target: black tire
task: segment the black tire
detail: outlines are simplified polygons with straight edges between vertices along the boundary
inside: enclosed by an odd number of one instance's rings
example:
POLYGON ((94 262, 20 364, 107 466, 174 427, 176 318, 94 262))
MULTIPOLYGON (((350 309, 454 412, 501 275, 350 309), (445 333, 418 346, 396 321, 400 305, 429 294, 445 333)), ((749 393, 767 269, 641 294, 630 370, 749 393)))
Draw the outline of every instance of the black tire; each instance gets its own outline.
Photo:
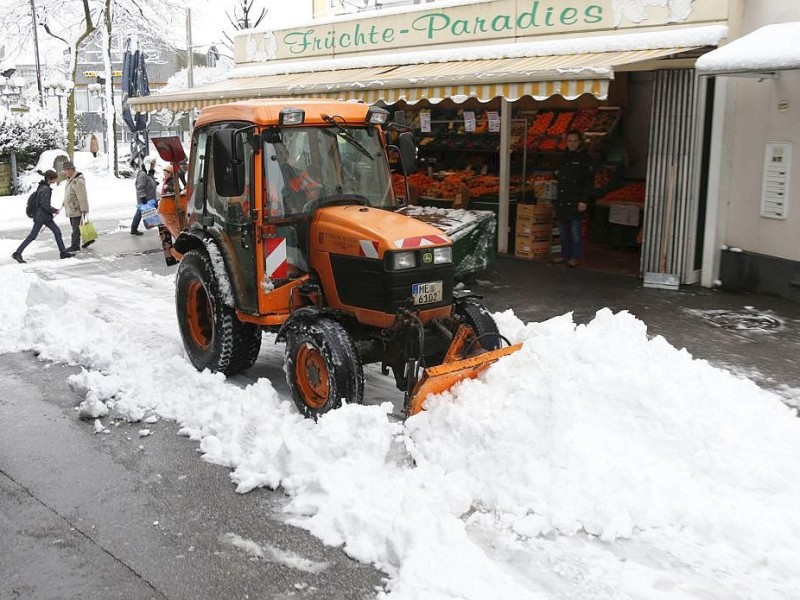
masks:
POLYGON ((483 304, 474 299, 467 299, 457 303, 455 307, 455 313, 464 318, 466 324, 471 326, 479 340, 479 342, 485 350, 492 350, 499 349, 502 345, 502 338, 499 333, 497 326, 492 316, 483 304))
POLYGON ((239 321, 233 308, 227 305, 209 256, 204 250, 195 249, 186 253, 180 262, 176 282, 176 309, 179 328, 187 356, 194 366, 201 371, 205 369, 231 376, 250 368, 254 363, 259 353, 262 339, 260 328, 256 325, 239 321))
POLYGON ((299 324, 287 333, 285 357, 285 371, 287 383, 297 408, 304 416, 316 419, 321 415, 341 406, 343 397, 348 403, 362 403, 364 384, 363 368, 358 350, 352 338, 340 324, 330 319, 322 318, 299 324))

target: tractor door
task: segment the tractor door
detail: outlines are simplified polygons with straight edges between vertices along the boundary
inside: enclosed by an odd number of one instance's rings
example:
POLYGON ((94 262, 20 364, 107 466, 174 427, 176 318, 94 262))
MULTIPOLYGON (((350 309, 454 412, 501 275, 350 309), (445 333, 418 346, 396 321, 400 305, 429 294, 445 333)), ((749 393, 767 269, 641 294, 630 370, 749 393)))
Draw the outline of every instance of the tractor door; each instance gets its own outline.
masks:
POLYGON ((215 166, 208 170, 207 193, 203 223, 213 229, 213 235, 223 246, 231 282, 237 295, 237 308, 254 314, 258 312, 258 305, 255 230, 254 192, 255 156, 253 145, 254 128, 245 126, 241 123, 225 123, 213 127, 214 144, 210 144, 210 164, 215 166))

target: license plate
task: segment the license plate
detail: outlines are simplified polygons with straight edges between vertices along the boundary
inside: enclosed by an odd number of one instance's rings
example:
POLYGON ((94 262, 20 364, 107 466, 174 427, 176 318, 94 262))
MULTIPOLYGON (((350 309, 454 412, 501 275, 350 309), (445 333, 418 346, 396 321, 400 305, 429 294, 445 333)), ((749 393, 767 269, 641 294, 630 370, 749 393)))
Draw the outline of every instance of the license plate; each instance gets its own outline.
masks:
POLYGON ((436 282, 417 283, 412 285, 412 294, 415 305, 419 305, 433 303, 441 301, 443 297, 443 286, 442 281, 434 281, 436 282))

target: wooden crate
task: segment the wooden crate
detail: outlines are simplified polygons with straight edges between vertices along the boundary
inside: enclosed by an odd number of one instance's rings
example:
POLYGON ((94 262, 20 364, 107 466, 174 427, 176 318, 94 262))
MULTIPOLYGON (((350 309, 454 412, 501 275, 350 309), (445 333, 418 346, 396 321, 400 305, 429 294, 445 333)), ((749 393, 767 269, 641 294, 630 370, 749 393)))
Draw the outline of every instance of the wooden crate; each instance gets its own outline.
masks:
POLYGON ((537 224, 551 224, 553 219, 553 208, 551 204, 547 203, 528 204, 520 203, 517 205, 516 224, 524 223, 537 224))
POLYGON ((552 225, 548 223, 540 224, 534 224, 526 221, 522 221, 516 223, 515 235, 519 238, 528 238, 531 242, 540 241, 550 241, 552 236, 552 225))
POLYGON ((533 260, 545 260, 549 258, 551 245, 550 241, 537 241, 535 242, 524 236, 517 236, 515 239, 515 257, 533 260))

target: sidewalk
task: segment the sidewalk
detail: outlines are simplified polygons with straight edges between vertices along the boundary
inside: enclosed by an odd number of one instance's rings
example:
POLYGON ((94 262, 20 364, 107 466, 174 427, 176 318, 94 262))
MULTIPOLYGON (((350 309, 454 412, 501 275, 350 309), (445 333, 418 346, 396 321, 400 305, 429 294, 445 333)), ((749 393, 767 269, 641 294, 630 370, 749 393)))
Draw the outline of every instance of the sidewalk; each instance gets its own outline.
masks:
POLYGON ((483 301, 492 312, 511 308, 522 321, 540 321, 569 312, 577 324, 590 322, 597 310, 607 307, 615 312, 627 310, 646 324, 650 335, 661 335, 677 348, 685 348, 694 356, 752 379, 761 386, 779 393, 791 405, 800 408, 800 305, 781 298, 763 295, 734 293, 697 286, 683 286, 677 291, 643 288, 640 278, 579 268, 571 270, 561 265, 504 257, 499 257, 468 286, 483 296, 483 301))

